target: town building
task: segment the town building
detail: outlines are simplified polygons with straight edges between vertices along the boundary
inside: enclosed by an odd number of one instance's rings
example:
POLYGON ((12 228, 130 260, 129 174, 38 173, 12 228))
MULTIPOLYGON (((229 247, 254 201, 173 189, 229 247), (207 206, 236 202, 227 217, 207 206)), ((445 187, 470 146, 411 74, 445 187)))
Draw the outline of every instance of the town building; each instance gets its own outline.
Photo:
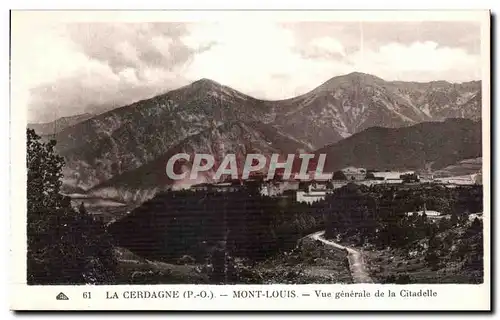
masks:
POLYGON ((311 204, 315 202, 321 201, 325 199, 327 192, 326 190, 322 191, 297 191, 296 194, 296 200, 297 202, 301 202, 311 204))
POLYGON ((367 172, 365 168, 359 168, 351 166, 340 170, 343 172, 347 179, 348 180, 352 181, 353 180, 364 180, 367 172))
POLYGON ((420 210, 422 211, 410 212, 406 212, 407 217, 408 216, 412 216, 415 214, 421 216, 425 214, 427 217, 432 218, 438 217, 442 215, 440 212, 432 210, 420 210))
POLYGON ((468 215, 468 220, 470 221, 474 221, 477 217, 477 219, 482 220, 483 218, 483 212, 478 212, 476 213, 472 213, 468 215))
POLYGON ((235 180, 237 181, 227 182, 216 183, 214 184, 206 183, 198 184, 191 186, 190 190, 192 191, 199 192, 204 192, 208 191, 217 192, 235 192, 243 188, 243 184, 240 183, 239 180, 235 180))
POLYGON ((379 184, 383 184, 385 182, 381 180, 364 180, 362 181, 357 181, 356 184, 360 185, 364 185, 369 187, 375 185, 379 184))
MULTIPOLYGON (((329 182, 332 189, 337 189, 346 186, 349 182, 350 181, 342 180, 333 180, 329 182)), ((361 182, 363 181, 358 181, 361 182)))
POLYGON ((192 185, 190 188, 191 191, 200 192, 204 191, 208 191, 211 186, 211 184, 207 183, 202 183, 200 184, 192 185))
POLYGON ((424 205, 423 210, 418 211, 414 212, 406 212, 407 217, 408 216, 413 216, 414 214, 418 214, 416 215, 421 216, 425 214, 427 217, 433 220, 445 218, 449 218, 449 215, 445 215, 440 212, 433 210, 428 210, 426 209, 426 205, 424 202, 424 205))
POLYGON ((331 193, 334 189, 328 188, 328 183, 321 181, 315 181, 315 182, 307 184, 304 191, 304 188, 299 189, 296 193, 296 201, 311 204, 315 202, 321 201, 325 199, 327 194, 331 193))
POLYGON ((473 174, 469 175, 455 176, 437 178, 433 181, 440 183, 448 185, 446 186, 450 186, 469 185, 482 184, 482 180, 481 176, 478 177, 479 174, 473 174))
POLYGON ((482 174, 481 172, 476 174, 475 174, 474 178, 475 184, 480 185, 484 184, 482 182, 482 174))
POLYGON ((405 175, 413 175, 416 173, 413 171, 406 171, 402 172, 398 171, 384 171, 380 172, 372 172, 372 173, 376 180, 382 180, 387 182, 398 183, 402 183, 402 176, 405 175))
POLYGON ((299 189, 299 185, 300 183, 299 181, 295 181, 291 180, 293 181, 267 181, 261 184, 260 193, 261 195, 270 196, 277 196, 281 195, 287 191, 289 190, 291 191, 295 191, 299 189))

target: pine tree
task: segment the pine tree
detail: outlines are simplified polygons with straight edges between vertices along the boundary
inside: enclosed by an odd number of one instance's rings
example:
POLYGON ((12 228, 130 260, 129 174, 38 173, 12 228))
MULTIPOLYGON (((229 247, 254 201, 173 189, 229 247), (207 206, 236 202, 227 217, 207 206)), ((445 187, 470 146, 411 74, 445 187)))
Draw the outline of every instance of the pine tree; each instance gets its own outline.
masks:
POLYGON ((347 178, 345 174, 343 173, 345 172, 343 172, 339 170, 340 171, 336 171, 333 173, 332 180, 347 180, 347 178))
POLYGON ((71 206, 70 199, 60 193, 62 175, 63 159, 54 152, 55 141, 44 143, 34 130, 27 130, 27 236, 28 240, 27 253, 27 280, 29 284, 67 284, 90 283, 109 283, 113 281, 114 269, 116 264, 112 251, 111 238, 107 235, 104 226, 95 223, 89 215, 83 215, 75 211, 71 206))
POLYGON ((83 215, 87 215, 87 210, 86 212, 85 206, 83 202, 82 201, 79 207, 79 210, 78 210, 80 214, 80 215, 85 216, 83 215))

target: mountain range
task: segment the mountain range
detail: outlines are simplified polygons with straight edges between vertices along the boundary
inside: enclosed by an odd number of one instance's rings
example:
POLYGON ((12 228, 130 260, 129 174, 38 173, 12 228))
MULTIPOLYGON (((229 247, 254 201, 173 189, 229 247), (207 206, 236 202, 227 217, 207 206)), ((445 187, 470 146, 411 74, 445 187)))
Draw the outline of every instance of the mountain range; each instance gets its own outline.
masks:
POLYGON ((448 118, 460 118, 481 119, 481 85, 479 81, 457 84, 453 84, 443 81, 425 83, 405 82, 389 82, 375 76, 359 73, 352 73, 347 75, 333 78, 306 94, 295 98, 279 102, 280 116, 276 118, 275 123, 285 131, 310 144, 313 149, 317 149, 340 140, 370 127, 376 126, 385 127, 398 127, 410 125, 425 121, 438 121, 448 118))
MULTIPOLYGON (((456 84, 440 81, 426 83, 387 81, 368 74, 352 73, 332 78, 307 94, 290 99, 275 101, 259 100, 211 80, 204 79, 147 100, 142 100, 86 119, 80 118, 73 123, 61 127, 55 135, 58 152, 65 157, 66 164, 63 171, 65 190, 80 191, 113 186, 135 180, 136 187, 161 188, 168 182, 146 179, 144 172, 164 174, 165 159, 171 154, 181 151, 211 153, 218 157, 221 152, 247 153, 253 149, 263 153, 291 153, 326 149, 328 154, 346 152, 345 160, 326 160, 330 169, 348 163, 354 165, 364 163, 359 159, 365 157, 381 157, 372 164, 398 165, 398 161, 382 156, 383 152, 393 152, 390 148, 414 147, 419 143, 430 144, 417 150, 424 152, 446 145, 446 139, 470 139, 459 134, 468 134, 481 117, 481 81, 456 84), (391 128, 413 126, 423 122, 438 122, 424 125, 421 130, 430 130, 435 134, 444 134, 442 144, 426 139, 431 137, 409 131, 405 133, 406 139, 415 140, 413 144, 402 140, 392 145, 386 140, 399 137, 405 131, 389 133, 391 128), (358 154, 349 149, 348 144, 362 145, 375 153, 358 154), (469 122, 441 121, 448 118, 467 118, 469 122), (457 127, 442 131, 436 127, 457 127), (223 151, 218 150, 215 146, 225 146, 223 151), (379 152, 372 151, 377 144, 379 152)), ((436 155, 408 162, 412 168, 430 161, 440 166, 440 149, 435 151, 436 155)), ((452 146, 469 149, 480 137, 464 144, 457 143, 452 146)), ((469 152, 457 151, 456 160, 465 155, 469 152)), ((40 129, 41 134, 54 134, 40 129)))
POLYGON ((43 136, 46 135, 53 135, 58 133, 69 127, 74 125, 80 122, 82 122, 95 116, 94 114, 88 113, 74 115, 72 116, 62 117, 50 122, 40 123, 28 123, 27 127, 34 130, 38 134, 43 136))

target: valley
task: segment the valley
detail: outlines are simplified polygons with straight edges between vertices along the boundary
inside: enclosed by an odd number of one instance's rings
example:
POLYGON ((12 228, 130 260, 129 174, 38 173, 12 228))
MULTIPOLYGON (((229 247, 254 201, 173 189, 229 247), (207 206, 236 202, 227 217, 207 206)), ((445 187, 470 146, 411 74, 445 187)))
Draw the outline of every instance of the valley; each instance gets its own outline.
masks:
POLYGON ((482 217, 466 213, 481 211, 481 188, 477 186, 463 186, 448 190, 437 185, 424 188, 399 189, 382 185, 368 187, 351 184, 336 190, 322 201, 312 204, 298 203, 289 198, 275 198, 254 194, 255 190, 249 189, 231 192, 168 191, 145 203, 120 220, 110 225, 108 229, 120 247, 124 247, 151 264, 163 263, 177 265, 192 266, 211 283, 322 283, 440 283, 444 282, 463 283, 482 282, 482 217), (451 216, 434 219, 430 216, 408 215, 404 212, 422 206, 423 200, 429 213, 436 211, 451 212, 451 216))

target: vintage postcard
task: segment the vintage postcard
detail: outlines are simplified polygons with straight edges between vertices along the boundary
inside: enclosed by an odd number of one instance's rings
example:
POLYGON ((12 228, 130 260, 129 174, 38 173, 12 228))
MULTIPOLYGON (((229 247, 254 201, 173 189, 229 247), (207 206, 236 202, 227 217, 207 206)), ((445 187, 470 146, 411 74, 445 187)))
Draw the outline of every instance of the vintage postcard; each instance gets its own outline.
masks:
POLYGON ((11 100, 12 182, 10 299, 13 310, 309 310, 491 310, 490 243, 490 12, 480 11, 273 11, 11 11, 11 100))

